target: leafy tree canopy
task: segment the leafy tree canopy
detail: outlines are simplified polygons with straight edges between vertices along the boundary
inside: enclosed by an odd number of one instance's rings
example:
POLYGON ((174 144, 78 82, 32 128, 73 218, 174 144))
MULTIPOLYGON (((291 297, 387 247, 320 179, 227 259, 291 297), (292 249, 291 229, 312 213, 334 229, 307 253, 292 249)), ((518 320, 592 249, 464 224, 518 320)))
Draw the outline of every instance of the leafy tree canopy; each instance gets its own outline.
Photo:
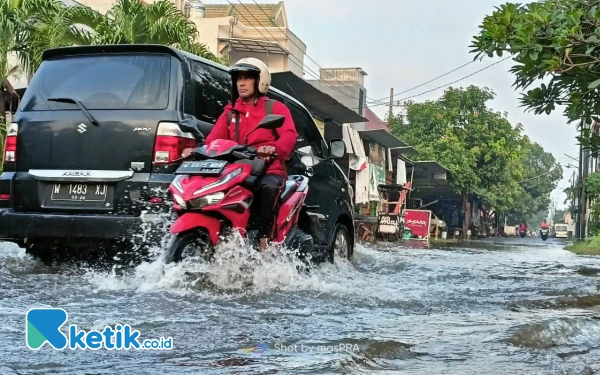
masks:
MULTIPOLYGON (((468 205, 467 195, 483 190, 492 191, 509 182, 514 175, 518 176, 522 175, 522 166, 514 162, 522 158, 523 148, 520 132, 521 126, 513 127, 503 114, 492 111, 486 104, 495 97, 494 92, 486 88, 471 86, 465 88, 449 88, 439 100, 422 103, 408 103, 406 121, 401 117, 394 117, 390 122, 393 133, 400 139, 416 147, 421 153, 420 158, 437 160, 450 170, 449 181, 454 190, 463 197, 463 205, 468 205)), ((464 223, 468 228, 468 220, 464 223)))
POLYGON ((8 57, 12 54, 16 55, 30 75, 40 66, 42 53, 45 49, 77 45, 108 44, 160 44, 172 46, 217 62, 224 63, 207 49, 205 45, 197 42, 198 32, 194 23, 189 20, 169 0, 160 0, 147 5, 138 0, 118 0, 106 14, 101 14, 88 7, 82 6, 68 6, 58 0, 0 0, 0 81, 5 78, 12 67, 8 67, 8 57))
POLYGON ((531 142, 528 137, 522 134, 523 127, 520 123, 513 127, 505 114, 493 111, 485 105, 496 96, 490 89, 471 86, 466 88, 449 88, 439 100, 420 103, 408 102, 406 117, 400 116, 393 117, 390 122, 392 132, 400 139, 418 149, 420 153, 418 160, 437 160, 450 170, 449 181, 453 189, 463 197, 463 207, 469 194, 476 194, 481 198, 495 211, 513 215, 521 220, 538 217, 540 212, 547 211, 550 200, 550 194, 562 178, 562 169, 551 154, 544 151, 539 144, 531 142))
POLYGON ((600 111, 600 93, 597 89, 600 85, 600 2, 596 0, 547 0, 525 4, 506 3, 498 7, 489 15, 485 17, 471 46, 476 59, 488 56, 511 54, 516 63, 510 70, 515 76, 515 87, 521 89, 527 89, 538 83, 537 87, 529 89, 521 98, 522 105, 537 114, 549 114, 559 106, 565 106, 564 114, 570 122, 577 122, 579 126, 586 124, 580 141, 584 146, 596 151, 600 149, 600 136, 592 134, 588 127, 594 122, 600 120, 597 116, 600 111))

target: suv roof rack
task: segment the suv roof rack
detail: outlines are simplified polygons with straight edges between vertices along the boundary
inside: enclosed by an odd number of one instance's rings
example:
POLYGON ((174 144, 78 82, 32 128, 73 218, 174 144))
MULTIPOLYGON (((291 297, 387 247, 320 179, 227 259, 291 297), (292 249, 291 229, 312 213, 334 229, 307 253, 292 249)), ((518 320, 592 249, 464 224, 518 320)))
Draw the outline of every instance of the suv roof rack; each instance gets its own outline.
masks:
POLYGON ((42 54, 42 60, 46 60, 51 58, 65 56, 89 54, 112 53, 142 52, 159 53, 167 53, 183 61, 185 56, 178 50, 169 46, 154 44, 114 44, 112 45, 91 45, 54 48, 45 50, 42 54))

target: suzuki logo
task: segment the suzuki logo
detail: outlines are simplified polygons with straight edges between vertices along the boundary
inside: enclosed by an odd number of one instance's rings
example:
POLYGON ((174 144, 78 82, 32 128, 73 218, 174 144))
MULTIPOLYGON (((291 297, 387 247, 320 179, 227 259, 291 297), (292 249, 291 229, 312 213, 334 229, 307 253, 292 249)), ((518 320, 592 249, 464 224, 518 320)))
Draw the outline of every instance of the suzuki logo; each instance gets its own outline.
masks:
POLYGON ((82 123, 78 125, 77 130, 80 134, 82 134, 87 131, 87 126, 83 123, 82 123))
POLYGON ((149 127, 137 127, 132 131, 137 132, 142 131, 147 132, 151 131, 151 128, 149 127))
POLYGON ((91 172, 89 171, 67 171, 63 173, 63 176, 69 176, 74 177, 72 176, 85 177, 89 177, 91 176, 91 172))

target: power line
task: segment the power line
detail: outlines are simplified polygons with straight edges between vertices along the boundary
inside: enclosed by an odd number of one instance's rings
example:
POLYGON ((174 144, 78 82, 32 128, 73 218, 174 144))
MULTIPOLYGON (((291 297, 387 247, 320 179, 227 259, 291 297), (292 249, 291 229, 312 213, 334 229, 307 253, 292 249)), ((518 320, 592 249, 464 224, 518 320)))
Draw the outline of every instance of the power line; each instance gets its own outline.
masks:
MULTIPOLYGON (((463 77, 454 81, 437 87, 427 91, 400 99, 397 100, 397 102, 403 101, 429 93, 459 82, 464 80, 479 73, 492 67, 493 66, 498 64, 512 57, 513 56, 508 56, 501 60, 491 64, 470 74, 463 77)), ((382 103, 380 104, 376 104, 371 107, 385 105, 389 106, 389 103, 382 103)), ((405 105, 396 104, 395 107, 401 106, 405 105)))
MULTIPOLYGON (((288 60, 293 63, 299 68, 308 70, 309 74, 310 75, 317 80, 328 86, 335 91, 343 95, 345 95, 352 99, 359 100, 358 98, 340 90, 336 87, 332 85, 325 82, 321 81, 320 77, 312 70, 302 64, 302 66, 293 60, 288 60)), ((240 0, 237 0, 240 4, 252 17, 256 22, 261 23, 249 10, 240 0)), ((266 39, 268 41, 272 41, 255 26, 249 24, 246 26, 250 26, 266 39)), ((277 43, 277 38, 271 32, 265 28, 265 30, 277 43)), ((238 13, 245 21, 251 21, 240 13, 238 13)), ((235 10, 235 5, 228 0, 227 1, 235 10)), ((291 53, 291 57, 301 62, 297 57, 292 54, 291 53)), ((296 47, 300 48, 294 41, 290 39, 290 40, 296 47)), ((259 7, 264 14, 264 12, 260 6, 259 7)), ((267 13, 267 15, 270 20, 270 17, 267 13)))
MULTIPOLYGON (((335 91, 352 99, 357 100, 361 99, 341 90, 337 87, 329 83, 322 80, 316 72, 304 65, 302 61, 292 54, 291 57, 299 61, 302 65, 298 64, 296 61, 291 60, 296 66, 304 70, 307 70, 310 75, 317 80, 330 88, 335 91)), ((261 23, 249 10, 240 0, 237 0, 240 4, 252 17, 256 22, 261 23)), ((257 26, 247 25, 259 32, 267 41, 271 40, 256 27, 257 26)), ((278 40, 267 28, 263 29, 276 41, 278 40)), ((271 19, 269 15, 257 4, 259 9, 270 19, 271 19)), ((289 39, 289 41, 301 50, 300 46, 293 41, 294 40, 289 39)), ((314 61, 311 57, 304 53, 304 55, 314 62, 317 66, 322 67, 314 61)), ((345 87, 347 86, 342 82, 336 78, 332 76, 336 81, 340 83, 345 87)), ((243 14, 238 13, 244 20, 249 21, 243 14)), ((228 1, 231 6, 235 6, 230 2, 228 1)))
MULTIPOLYGON (((419 85, 415 86, 404 91, 398 93, 393 96, 394 97, 409 92, 426 85, 427 84, 435 81, 448 75, 469 65, 473 63, 474 63, 474 61, 470 61, 454 69, 432 79, 419 85)), ((381 101, 386 100, 390 98, 390 96, 387 96, 387 97, 376 100, 377 101, 381 101)), ((381 104, 384 105, 389 105, 389 103, 385 103, 387 104, 381 104)))
MULTIPOLYGON (((306 70, 309 75, 339 93, 355 100, 361 100, 357 97, 349 94, 340 90, 335 86, 322 80, 318 74, 311 69, 305 66, 294 54, 290 55, 296 60, 300 61, 302 65, 293 60, 289 60, 301 69, 306 70)), ((497 62, 491 64, 483 68, 457 80, 437 87, 430 90, 401 99, 395 101, 398 102, 423 95, 437 90, 461 81, 490 68, 512 57, 509 56, 497 62)), ((471 61, 421 84, 408 89, 394 95, 393 97, 406 93, 426 85, 465 67, 475 62, 471 61)), ((388 106, 390 103, 376 103, 390 98, 390 96, 380 99, 374 99, 367 96, 366 99, 370 99, 372 103, 366 103, 362 108, 370 107, 366 104, 371 104, 371 108, 384 105, 388 106)), ((314 60, 307 53, 303 54, 329 76, 344 86, 346 86, 344 83, 325 70, 314 60)), ((257 8, 271 20, 271 16, 254 0, 253 1, 257 8)), ((255 21, 260 22, 240 0, 237 0, 240 4, 252 17, 255 21)), ((271 40, 259 30, 256 26, 248 25, 261 34, 267 41, 271 40)), ((278 40, 266 27, 265 30, 276 42, 278 40)), ((301 50, 300 46, 293 40, 288 38, 291 43, 301 50)), ((244 20, 249 21, 243 14, 238 13, 244 20)), ((235 10, 235 6, 228 0, 228 2, 235 10)), ((394 105, 395 106, 404 106, 399 104, 394 105)), ((361 109, 358 107, 353 109, 356 110, 361 109)), ((281 29, 281 25, 276 27, 281 29)))
MULTIPOLYGON (((345 83, 341 81, 326 70, 307 54, 304 51, 304 55, 317 66, 320 70, 321 71, 323 71, 337 82, 343 85, 345 85, 345 83)), ((264 9, 254 0, 252 0, 262 13, 265 14, 270 20, 270 15, 264 11, 264 9)), ((292 43, 301 50, 300 46, 297 44, 291 39, 289 39, 291 43, 292 43)), ((367 96, 364 97, 367 99, 369 99, 373 101, 378 101, 374 99, 367 96)), ((242 6, 241 0, 238 0, 242 6)), ((360 99, 358 98, 353 98, 358 100, 360 99)), ((281 25, 277 27, 281 28, 281 25)))

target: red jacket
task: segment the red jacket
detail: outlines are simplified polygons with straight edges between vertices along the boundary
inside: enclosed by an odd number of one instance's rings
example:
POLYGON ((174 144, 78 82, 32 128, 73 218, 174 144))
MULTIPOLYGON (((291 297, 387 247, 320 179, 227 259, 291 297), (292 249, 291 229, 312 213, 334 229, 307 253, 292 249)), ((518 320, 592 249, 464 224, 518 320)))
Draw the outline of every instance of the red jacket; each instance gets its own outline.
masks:
MULTIPOLYGON (((260 129, 253 132, 248 136, 247 145, 257 148, 261 146, 274 146, 277 153, 276 159, 271 163, 266 172, 270 174, 276 174, 286 179, 287 175, 285 165, 285 161, 294 150, 298 135, 289 109, 282 102, 276 101, 275 102, 271 113, 287 117, 282 127, 275 129, 279 136, 277 142, 271 129, 260 129)), ((228 130, 228 114, 232 108, 231 102, 226 106, 223 113, 219 118, 210 133, 205 140, 207 144, 217 139, 231 139, 243 145, 247 134, 259 124, 266 114, 266 96, 263 96, 258 99, 256 106, 252 103, 246 104, 239 98, 236 102, 235 107, 240 113, 240 121, 238 139, 234 140, 235 134, 235 115, 231 117, 233 118, 228 130)))

